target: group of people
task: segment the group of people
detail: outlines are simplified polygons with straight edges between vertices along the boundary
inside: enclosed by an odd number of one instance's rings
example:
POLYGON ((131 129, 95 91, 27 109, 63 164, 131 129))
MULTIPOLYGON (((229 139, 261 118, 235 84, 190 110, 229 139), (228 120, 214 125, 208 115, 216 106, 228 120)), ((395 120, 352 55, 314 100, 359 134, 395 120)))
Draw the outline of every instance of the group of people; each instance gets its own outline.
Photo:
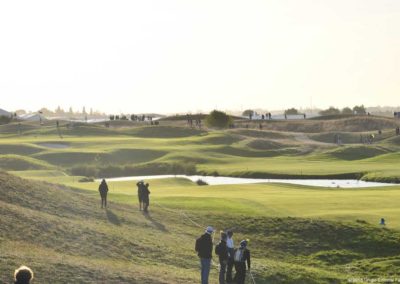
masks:
MULTIPOLYGON (((149 183, 145 184, 143 180, 141 180, 136 184, 138 189, 139 210, 143 210, 144 212, 148 212, 149 202, 149 197, 150 193, 149 188, 149 183)), ((100 194, 101 200, 101 208, 107 208, 107 197, 109 189, 105 179, 102 179, 98 189, 100 194)))
MULTIPOLYGON (((235 248, 233 238, 233 230, 229 230, 225 232, 221 232, 220 241, 215 247, 214 251, 217 256, 218 254, 219 264, 219 284, 226 284, 233 283, 240 284, 244 284, 246 277, 246 262, 247 264, 247 268, 250 272, 251 263, 250 254, 248 247, 248 240, 242 240, 238 248, 235 248), (233 266, 235 269, 235 276, 233 277, 233 266)), ((211 266, 213 247, 212 234, 214 233, 214 229, 210 226, 206 228, 205 233, 196 240, 195 249, 200 259, 201 271, 201 284, 208 284, 209 275, 211 266)))

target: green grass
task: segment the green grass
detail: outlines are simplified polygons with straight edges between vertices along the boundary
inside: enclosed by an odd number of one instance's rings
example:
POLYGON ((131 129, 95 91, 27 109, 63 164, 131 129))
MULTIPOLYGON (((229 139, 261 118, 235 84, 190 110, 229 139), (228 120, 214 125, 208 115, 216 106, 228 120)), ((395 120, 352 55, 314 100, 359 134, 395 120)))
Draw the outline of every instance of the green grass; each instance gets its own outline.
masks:
MULTIPOLYGON (((224 186, 199 186, 185 179, 150 180, 151 202, 151 214, 147 216, 138 212, 135 182, 110 182, 110 211, 99 210, 97 182, 78 182, 85 176, 113 176, 176 173, 199 173, 249 177, 311 178, 359 178, 376 181, 399 182, 400 170, 398 166, 400 146, 392 128, 397 123, 393 120, 371 117, 355 117, 333 120, 280 121, 266 122, 264 130, 250 129, 257 126, 256 122, 247 122, 250 128, 213 131, 184 128, 184 122, 162 121, 166 125, 152 126, 127 122, 113 124, 109 129, 100 124, 92 125, 78 124, 68 129, 62 124, 62 139, 58 134, 52 121, 42 126, 32 123, 22 123, 20 136, 16 124, 0 125, 0 169, 11 172, 14 177, 0 172, 0 250, 0 282, 10 282, 10 272, 22 263, 32 266, 37 273, 38 283, 58 282, 65 283, 198 283, 198 261, 193 249, 194 240, 204 228, 197 228, 181 211, 203 226, 211 224, 218 229, 235 228, 235 239, 249 238, 254 260, 254 273, 257 283, 345 283, 349 277, 380 277, 397 275, 400 267, 400 205, 400 186, 362 189, 337 189, 275 184, 234 185, 224 186), (374 130, 377 126, 384 131, 372 145, 363 145, 357 142, 358 137, 374 130), (351 145, 335 146, 330 139, 335 130, 351 145), (387 222, 386 228, 379 227, 378 222, 383 216, 387 222), (49 144, 64 144, 65 148, 48 148, 49 144)), ((217 273, 212 270, 212 283, 216 283, 217 273)))

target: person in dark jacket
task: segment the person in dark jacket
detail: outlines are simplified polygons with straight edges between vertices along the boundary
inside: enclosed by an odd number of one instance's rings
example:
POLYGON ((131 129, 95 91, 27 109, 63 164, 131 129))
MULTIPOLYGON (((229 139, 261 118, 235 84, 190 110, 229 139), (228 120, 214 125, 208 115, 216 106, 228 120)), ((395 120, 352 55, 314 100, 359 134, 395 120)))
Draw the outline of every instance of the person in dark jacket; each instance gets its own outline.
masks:
POLYGON ((34 277, 34 275, 32 271, 29 267, 23 266, 22 266, 15 270, 14 275, 15 284, 29 284, 30 282, 34 277))
POLYGON ((108 186, 105 180, 104 178, 99 186, 99 190, 98 188, 101 198, 101 208, 103 208, 103 205, 106 209, 107 205, 107 200, 108 186))
POLYGON ((201 269, 201 284, 208 284, 209 275, 211 266, 212 253, 213 247, 212 239, 211 235, 213 234, 214 230, 210 225, 206 229, 205 233, 199 238, 196 241, 195 249, 200 259, 201 269))
POLYGON ((146 212, 148 212, 149 200, 150 191, 149 190, 149 185, 150 184, 146 183, 143 188, 142 191, 142 199, 145 213, 146 212))
POLYGON ((220 268, 219 275, 219 284, 225 284, 225 277, 228 258, 227 238, 227 234, 225 232, 221 232, 221 238, 220 242, 216 245, 215 250, 216 255, 220 256, 219 257, 220 268))
POLYGON ((143 205, 143 193, 144 183, 142 179, 141 181, 140 181, 136 184, 138 189, 138 194, 139 208, 140 212, 142 210, 144 206, 143 205))
POLYGON ((248 241, 244 240, 240 242, 240 248, 236 249, 235 252, 234 258, 234 262, 236 273, 234 279, 235 283, 239 284, 243 284, 245 283, 246 271, 246 263, 247 261, 248 270, 250 270, 251 261, 250 258, 250 252, 247 248, 248 241))

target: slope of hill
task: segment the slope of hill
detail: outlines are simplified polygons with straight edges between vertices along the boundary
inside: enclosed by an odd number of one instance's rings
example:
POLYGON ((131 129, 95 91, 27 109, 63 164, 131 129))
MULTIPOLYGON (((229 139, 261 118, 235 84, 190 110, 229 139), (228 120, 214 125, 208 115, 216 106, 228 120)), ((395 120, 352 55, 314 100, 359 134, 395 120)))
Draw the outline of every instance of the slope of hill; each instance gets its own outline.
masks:
POLYGON ((0 227, 0 249, 2 256, 0 260, 0 282, 10 283, 12 271, 20 264, 30 265, 36 274, 37 283, 193 283, 195 265, 187 265, 189 256, 178 251, 171 253, 170 247, 174 247, 177 241, 176 236, 168 232, 164 225, 155 221, 152 216, 132 212, 134 208, 124 205, 111 203, 110 209, 100 210, 97 201, 88 195, 65 187, 25 180, 0 172, 0 227), (163 232, 162 242, 159 242, 159 232, 163 232))

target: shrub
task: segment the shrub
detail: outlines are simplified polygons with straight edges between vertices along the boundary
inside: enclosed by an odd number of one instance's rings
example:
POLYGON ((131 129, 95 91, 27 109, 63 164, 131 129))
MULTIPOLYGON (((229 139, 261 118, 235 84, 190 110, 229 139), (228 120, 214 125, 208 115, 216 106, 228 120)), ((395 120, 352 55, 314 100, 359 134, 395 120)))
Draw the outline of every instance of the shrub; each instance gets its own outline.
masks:
POLYGON ((208 185, 208 183, 201 179, 198 179, 196 182, 197 185, 202 186, 208 185))
POLYGON ((232 117, 228 115, 224 112, 216 110, 213 110, 206 118, 206 122, 207 126, 212 127, 223 128, 227 128, 233 121, 232 117))

